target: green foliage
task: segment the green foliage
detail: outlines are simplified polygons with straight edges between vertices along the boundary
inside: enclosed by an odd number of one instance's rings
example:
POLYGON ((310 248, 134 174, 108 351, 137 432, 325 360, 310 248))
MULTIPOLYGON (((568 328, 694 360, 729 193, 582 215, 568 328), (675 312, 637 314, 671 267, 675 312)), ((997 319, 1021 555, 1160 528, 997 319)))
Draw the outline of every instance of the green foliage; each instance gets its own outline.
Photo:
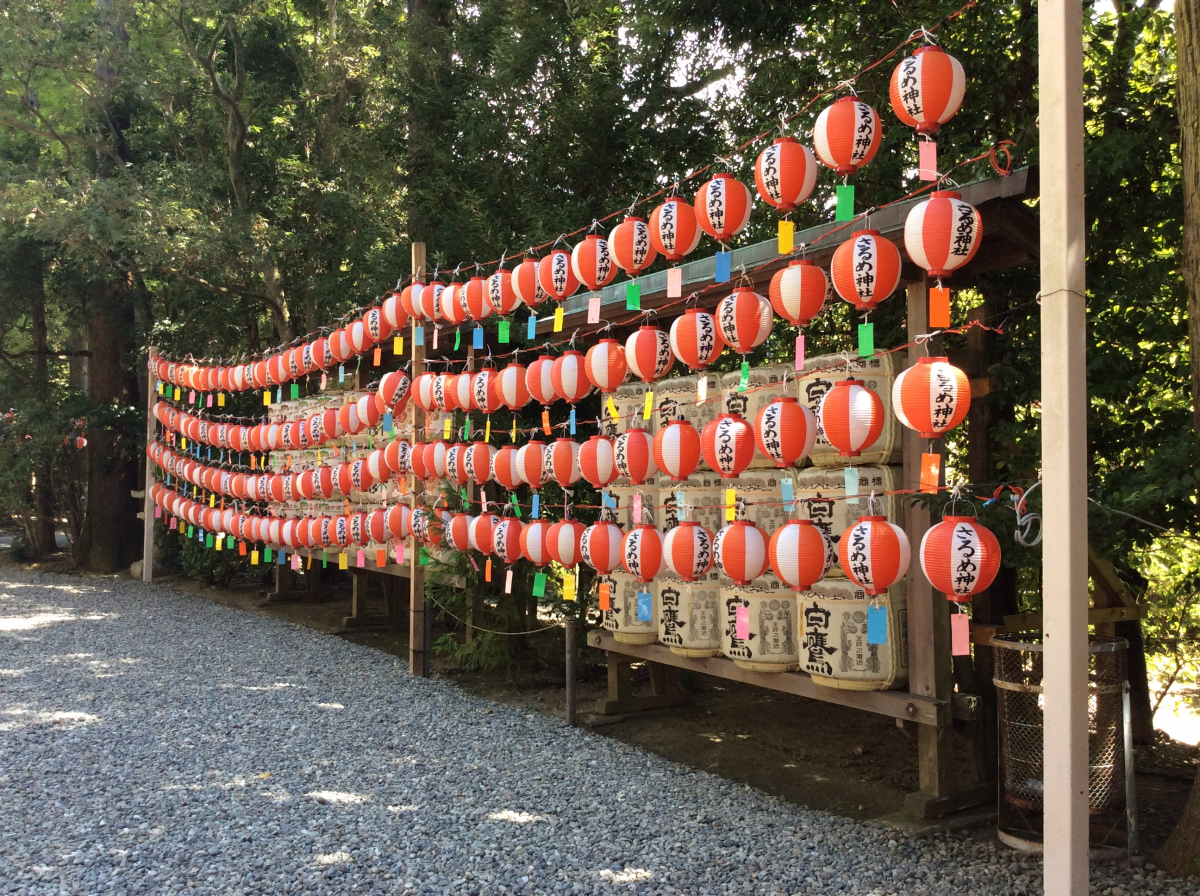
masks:
POLYGON ((235 548, 218 551, 196 538, 187 538, 184 534, 175 536, 179 541, 179 562, 184 572, 190 577, 209 585, 226 589, 236 576, 250 572, 247 558, 241 557, 235 548))

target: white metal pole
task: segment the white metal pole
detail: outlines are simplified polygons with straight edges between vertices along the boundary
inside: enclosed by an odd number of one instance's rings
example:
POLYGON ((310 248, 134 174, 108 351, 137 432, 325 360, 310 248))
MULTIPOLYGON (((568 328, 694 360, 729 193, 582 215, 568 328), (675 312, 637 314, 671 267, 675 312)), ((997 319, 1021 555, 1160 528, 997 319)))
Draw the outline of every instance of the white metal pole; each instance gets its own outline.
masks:
POLYGON ((1087 529, 1085 222, 1084 214, 1083 12, 1081 0, 1039 0, 1039 100, 1041 335, 1043 506, 1044 770, 1044 879, 1046 896, 1085 896, 1088 892, 1088 698, 1087 694, 1088 602, 1087 529))
MULTIPOLYGON (((150 583, 153 579, 154 524, 154 504, 151 494, 151 490, 154 483, 154 462, 147 453, 146 460, 146 470, 143 501, 144 528, 143 537, 143 559, 142 578, 143 582, 150 583)), ((157 372, 153 363, 156 352, 154 345, 148 348, 147 397, 147 419, 146 430, 147 446, 152 444, 156 435, 156 426, 153 410, 157 401, 155 384, 157 379, 157 372)))

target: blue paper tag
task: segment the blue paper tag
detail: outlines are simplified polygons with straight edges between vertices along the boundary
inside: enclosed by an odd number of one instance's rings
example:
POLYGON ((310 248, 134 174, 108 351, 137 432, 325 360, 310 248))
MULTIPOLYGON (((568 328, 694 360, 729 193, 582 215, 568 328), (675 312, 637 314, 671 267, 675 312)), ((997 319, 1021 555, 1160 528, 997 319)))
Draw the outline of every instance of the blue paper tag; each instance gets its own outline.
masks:
POLYGON ((527 338, 531 340, 536 339, 536 334, 537 318, 536 314, 531 313, 527 322, 527 338))
POLYGON ((278 386, 277 388, 275 400, 277 404, 278 403, 282 402, 282 387, 278 386))
POLYGON ((286 551, 280 550, 277 556, 277 560, 279 565, 285 565, 286 561, 286 551))
POLYGON ((887 641, 887 606, 879 606, 869 605, 867 613, 867 645, 885 645, 887 641))
POLYGON ((576 435, 576 412, 574 407, 571 407, 569 414, 569 435, 576 435))
POLYGON ((391 433, 394 427, 393 418, 393 413, 389 412, 384 414, 383 419, 383 429, 385 433, 391 433))
POLYGON ((784 503, 784 510, 790 513, 795 511, 794 490, 794 484, 792 478, 781 478, 781 496, 784 503))
POLYGON ((476 327, 473 331, 473 348, 478 350, 483 348, 484 344, 484 332, 482 327, 476 327))
POLYGON ((423 347, 425 344, 425 335, 423 326, 417 326, 414 328, 413 341, 414 345, 423 347))
POLYGON ((674 492, 678 520, 682 521, 685 519, 686 493, 680 489, 674 492))
POLYGON ((856 469, 852 467, 847 467, 844 471, 844 477, 845 483, 844 488, 847 504, 857 505, 859 502, 858 496, 859 477, 856 469))
POLYGON ((540 494, 534 493, 532 497, 531 519, 539 519, 540 498, 540 494))
POLYGON ((644 591, 637 594, 637 620, 640 622, 647 622, 652 620, 652 594, 644 591))
POLYGON ((344 364, 340 364, 338 372, 338 379, 339 383, 344 382, 345 378, 345 368, 344 364))
POLYGON ((602 490, 601 495, 603 504, 606 508, 615 509, 617 506, 616 500, 606 490, 602 490))
POLYGON ((729 281, 731 274, 731 252, 727 251, 718 251, 715 257, 715 273, 714 280, 719 283, 729 281))

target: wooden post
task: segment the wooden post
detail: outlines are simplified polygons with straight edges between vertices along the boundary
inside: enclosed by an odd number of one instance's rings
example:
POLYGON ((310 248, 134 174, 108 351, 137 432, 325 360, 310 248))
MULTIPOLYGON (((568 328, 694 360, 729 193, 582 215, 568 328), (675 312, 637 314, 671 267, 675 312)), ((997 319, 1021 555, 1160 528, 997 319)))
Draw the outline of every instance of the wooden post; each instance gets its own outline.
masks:
MULTIPOLYGON (((473 640, 476 599, 475 589, 468 589, 466 597, 466 619, 464 640, 467 645, 472 644, 473 640)), ((472 374, 475 368, 474 361, 475 355, 473 343, 467 345, 465 371, 472 374)), ((481 491, 473 479, 466 484, 468 500, 473 505, 481 491)), ((469 445, 473 442, 472 433, 469 428, 463 443, 469 445)), ((468 411, 467 418, 471 417, 468 411)))
MULTIPOLYGON (((143 538, 143 559, 142 580, 146 583, 152 582, 153 576, 154 527, 155 522, 154 511, 155 506, 151 494, 152 487, 154 483, 154 462, 147 454, 143 502, 144 527, 143 538)), ((149 345, 148 351, 146 445, 153 444, 156 434, 156 420, 153 411, 157 402, 155 384, 157 380, 157 373, 152 364, 157 348, 149 345)))
MULTIPOLYGON (((422 676, 426 674, 427 665, 425 661, 426 643, 424 580, 424 568, 420 563, 420 548, 414 537, 410 559, 409 656, 410 674, 422 676)), ((411 378, 415 388, 416 379, 424 371, 425 347, 416 345, 416 330, 419 325, 414 319, 411 330, 410 343, 412 365, 411 378)), ((413 242, 412 247, 412 266, 413 282, 422 282, 425 274, 425 243, 413 242)), ((422 431, 425 425, 425 416, 415 401, 410 400, 408 404, 413 436, 422 431)), ((413 511, 420 505, 418 490, 424 491, 418 480, 413 476, 410 504, 413 511)))
POLYGON ((566 722, 568 726, 575 726, 576 696, 576 673, 575 669, 576 639, 575 620, 568 615, 565 619, 565 678, 566 722))
POLYGON ((1049 896, 1088 893, 1088 638, 1086 301, 1084 196, 1083 15, 1081 0, 1038 0, 1040 161, 1041 169, 1040 217, 1042 450, 1044 705, 1043 714, 1045 891, 1049 896))

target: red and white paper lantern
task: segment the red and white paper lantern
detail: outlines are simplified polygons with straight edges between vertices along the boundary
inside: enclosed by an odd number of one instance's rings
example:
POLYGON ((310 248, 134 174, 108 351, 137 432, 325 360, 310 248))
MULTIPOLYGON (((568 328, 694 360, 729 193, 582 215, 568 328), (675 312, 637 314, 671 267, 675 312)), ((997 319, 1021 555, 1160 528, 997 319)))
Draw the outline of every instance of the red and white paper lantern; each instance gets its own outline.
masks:
POLYGON ((786 213, 792 211, 810 196, 815 186, 817 173, 816 160, 811 150, 791 137, 781 137, 764 149, 757 158, 755 166, 755 184, 760 197, 779 212, 786 213))
POLYGON ((569 569, 578 565, 582 559, 581 546, 582 537, 586 528, 583 523, 575 520, 563 520, 551 526, 547 534, 547 547, 552 560, 569 569))
POLYGON ((642 584, 648 583, 659 574, 663 563, 663 535, 656 527, 646 524, 634 526, 624 539, 622 546, 622 562, 627 572, 635 577, 642 584))
POLYGON ((918 432, 921 439, 937 439, 964 421, 970 408, 970 384, 965 372, 949 363, 946 357, 925 357, 899 375, 893 383, 892 402, 895 413, 903 425, 918 432))
POLYGON ((832 258, 830 272, 833 286, 841 297, 860 311, 870 311, 891 295, 899 283, 901 268, 899 251, 894 244, 874 230, 856 231, 850 239, 838 246, 832 258))
POLYGON ((714 317, 708 312, 693 308, 688 310, 674 321, 670 327, 669 342, 674 355, 691 370, 704 370, 721 354, 725 346, 714 317))
POLYGON ((820 113, 814 127, 814 150, 819 159, 840 176, 850 176, 863 166, 870 162, 879 148, 882 130, 878 115, 871 106, 857 98, 847 96, 839 99, 820 113))
POLYGON ((493 539, 494 531, 500 522, 500 518, 494 514, 486 513, 474 518, 471 522, 469 528, 469 544, 475 550, 486 555, 492 553, 494 546, 493 539))
POLYGON ((915 206, 907 216, 904 234, 905 247, 912 261, 934 278, 949 277, 952 272, 969 262, 979 248, 982 235, 982 219, 978 209, 963 200, 956 190, 933 191, 930 198, 915 206))
POLYGON ((769 541, 769 565, 776 576, 795 591, 808 591, 814 583, 826 575, 829 565, 829 542, 822 530, 810 520, 790 520, 774 532, 769 541))
POLYGON ((900 527, 887 521, 886 516, 864 516, 842 534, 839 544, 839 563, 846 576, 859 585, 870 595, 875 596, 887 593, 888 588, 905 576, 910 562, 910 545, 906 534, 900 527))
POLYGON ((642 485, 651 479, 657 471, 653 449, 653 439, 648 431, 639 429, 629 429, 617 438, 614 453, 614 459, 617 470, 634 485, 642 485))
POLYGON ((585 369, 588 379, 603 393, 611 393, 624 383, 629 370, 625 348, 616 339, 602 339, 591 347, 585 355, 585 369))
POLYGON ((492 534, 492 551, 504 564, 510 565, 522 558, 521 537, 524 527, 520 521, 506 516, 494 528, 492 534))
POLYGON ((473 406, 486 414, 491 414, 503 407, 503 399, 499 390, 499 374, 494 368, 486 367, 474 374, 471 381, 472 399, 473 406))
POLYGON ((691 521, 681 521, 678 525, 667 532, 664 538, 664 561, 668 569, 677 576, 687 582, 694 582, 706 575, 715 563, 714 543, 715 538, 712 532, 698 523, 691 521))
POLYGON ((454 550, 464 552, 470 548, 469 528, 475 518, 463 511, 453 516, 447 528, 447 535, 449 543, 454 550))
POLYGON ((393 371, 384 375, 378 388, 378 393, 386 407, 390 409, 405 403, 411 386, 411 381, 408 375, 402 371, 393 371))
POLYGON ((884 408, 882 400, 860 380, 849 378, 835 383, 832 389, 823 396, 818 411, 822 430, 827 441, 838 450, 841 457, 856 457, 873 445, 882 432, 884 421, 884 408))
POLYGON ((415 402, 420 408, 428 413, 434 411, 437 407, 434 394, 434 385, 437 375, 429 372, 419 374, 414 383, 412 390, 415 402))
POLYGON ((471 277, 464 288, 461 300, 465 305, 468 318, 474 321, 481 321, 489 317, 495 312, 489 298, 487 283, 482 276, 471 277))
POLYGON ((538 277, 538 259, 526 258, 513 271, 511 284, 514 292, 519 300, 527 306, 534 307, 547 299, 549 294, 541 287, 538 277))
POLYGON ((479 485, 486 483, 491 477, 493 460, 497 452, 496 448, 482 441, 476 441, 469 446, 464 453, 463 463, 469 478, 479 485))
POLYGON ((829 278, 823 269, 805 258, 791 262, 773 275, 769 289, 769 300, 776 314, 796 326, 803 327, 819 314, 831 294, 832 288, 829 278))
POLYGON ((998 542, 994 534, 972 517, 949 516, 926 531, 920 546, 920 561, 923 572, 934 588, 940 591, 953 601, 966 602, 992 584, 999 569, 1001 554, 998 542))
POLYGON ((451 377, 449 384, 453 397, 455 408, 468 411, 476 409, 473 399, 472 388, 473 374, 464 372, 451 377))
POLYGON ((625 347, 625 358, 635 376, 647 383, 653 383, 665 376, 674 364, 668 335, 659 328, 651 326, 641 326, 628 337, 625 347))
POLYGON ((519 464, 519 449, 511 445, 500 448, 495 454, 492 464, 492 477, 505 491, 513 492, 523 481, 519 464))
POLYGON ((538 489, 550 480, 550 471, 546 463, 546 444, 538 440, 532 440, 517 450, 517 465, 522 481, 528 484, 534 489, 538 489))
POLYGON ((770 335, 773 322, 773 311, 769 301, 749 287, 739 287, 731 294, 722 299, 717 307, 715 315, 721 337, 735 352, 743 355, 748 354, 767 340, 770 335))
POLYGON ((559 485, 565 488, 573 486, 582 476, 579 460, 581 445, 570 438, 560 438, 546 448, 546 465, 549 470, 550 477, 559 485))
POLYGON ((556 396, 566 401, 570 404, 574 404, 583 399, 592 390, 592 384, 587 374, 585 356, 579 351, 569 350, 553 361, 551 377, 553 389, 556 396))
POLYGON ((489 276, 487 280, 487 298, 495 313, 502 316, 510 314, 522 303, 513 288, 512 272, 501 269, 489 276))
POLYGON ((605 436, 597 435, 592 437, 580 446, 579 462, 582 475, 594 488, 604 488, 615 480, 619 474, 615 461, 615 448, 612 440, 605 436))
POLYGON ((656 259, 657 251, 652 244, 649 227, 643 219, 632 215, 627 217, 610 232, 608 243, 614 262, 631 277, 636 275, 651 265, 656 259))
POLYGON ((607 574, 617 567, 621 562, 624 533, 617 525, 609 521, 600 521, 585 529, 580 541, 580 551, 583 561, 601 574, 607 574))
POLYGON ((616 268, 607 240, 597 234, 589 234, 584 240, 573 248, 571 255, 572 272, 577 280, 590 290, 595 291, 600 290, 615 278, 616 268))
POLYGON ((437 321, 442 319, 440 298, 445 286, 435 281, 421 287, 419 294, 414 291, 421 308, 422 316, 428 321, 437 321))
POLYGON ((965 73, 960 63, 938 46, 925 46, 919 48, 910 56, 902 60, 894 70, 890 79, 889 94, 893 110, 900 120, 922 134, 937 134, 940 125, 950 120, 959 109, 965 93, 966 81, 965 73))
POLYGON ((739 586, 745 586, 765 572, 768 565, 768 541, 766 535, 754 523, 747 521, 734 521, 718 531, 714 540, 714 550, 717 566, 739 586))
POLYGON ((552 559, 549 550, 548 541, 549 531, 552 524, 544 520, 536 520, 531 522, 523 529, 520 539, 523 556, 536 566, 542 567, 548 564, 552 559))
POLYGON ((756 416, 754 426, 754 437, 759 452, 774 462, 777 468, 795 466, 813 450, 818 428, 816 416, 806 406, 789 396, 779 396, 763 407, 756 416))
POLYGON ((466 284, 460 283, 451 283, 440 293, 439 305, 443 318, 452 325, 457 327, 465 322, 468 318, 467 308, 465 302, 464 292, 466 284))
POLYGON ((700 441, 701 453, 707 465, 724 479, 736 478, 747 468, 753 459, 754 451, 754 436, 750 424, 739 415, 724 413, 706 425, 701 433, 700 441))
POLYGON ((696 195, 694 203, 697 222, 702 229, 720 243, 724 243, 741 231, 747 225, 753 206, 753 196, 748 188, 729 173, 720 173, 702 185, 696 195))
POLYGON ((675 420, 660 429, 653 439, 653 456, 658 469, 667 474, 675 481, 684 481, 695 471, 701 456, 700 435, 692 424, 685 420, 675 420))
POLYGON ((542 354, 526 368, 525 383, 529 394, 535 402, 544 406, 552 404, 556 398, 553 386, 552 375, 554 357, 548 354, 542 354))
POLYGON ((503 404, 511 410, 518 410, 526 405, 530 399, 530 393, 525 380, 526 368, 524 364, 512 363, 501 370, 497 379, 497 391, 503 404))
POLYGON ((694 207, 681 197, 671 197, 654 209, 649 220, 649 228, 652 248, 669 262, 678 262, 696 249, 702 234, 694 207))
POLYGON ((542 289, 549 297, 560 303, 578 290, 580 282, 572 269, 572 256, 566 250, 554 249, 538 262, 538 279, 542 289))

